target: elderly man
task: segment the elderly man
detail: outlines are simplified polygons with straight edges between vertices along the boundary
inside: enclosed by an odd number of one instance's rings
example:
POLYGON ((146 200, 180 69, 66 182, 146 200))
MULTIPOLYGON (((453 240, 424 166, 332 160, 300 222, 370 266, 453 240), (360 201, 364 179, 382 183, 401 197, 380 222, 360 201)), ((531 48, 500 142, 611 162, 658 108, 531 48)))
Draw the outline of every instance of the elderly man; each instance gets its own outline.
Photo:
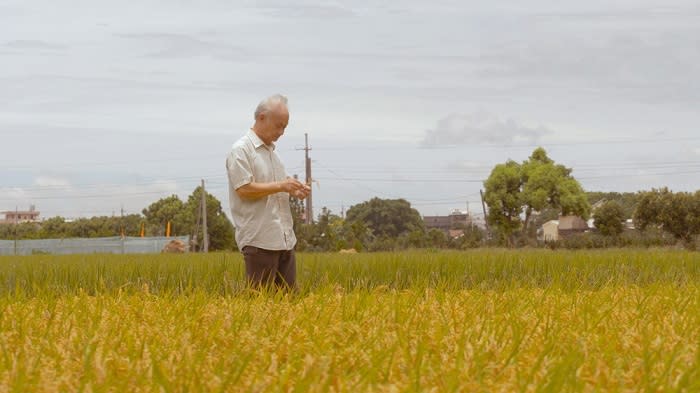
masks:
POLYGON ((290 195, 300 199, 306 198, 311 191, 310 187, 287 175, 280 159, 275 150, 275 142, 282 136, 289 121, 287 98, 281 95, 274 95, 263 100, 255 111, 255 122, 252 128, 234 144, 226 162, 229 184, 229 200, 234 224, 236 241, 244 256, 248 284, 258 287, 271 284, 288 289, 296 288, 296 265, 294 249, 296 243, 289 200, 290 195))

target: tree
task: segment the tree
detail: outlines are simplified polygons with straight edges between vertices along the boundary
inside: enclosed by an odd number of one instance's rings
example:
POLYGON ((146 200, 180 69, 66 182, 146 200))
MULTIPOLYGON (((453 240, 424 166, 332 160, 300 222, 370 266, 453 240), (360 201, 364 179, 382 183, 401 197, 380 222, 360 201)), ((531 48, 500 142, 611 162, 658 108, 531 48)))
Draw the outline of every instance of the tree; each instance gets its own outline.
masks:
POLYGON ((153 235, 164 236, 166 232, 167 223, 170 222, 171 226, 171 235, 179 236, 189 235, 193 233, 194 217, 192 209, 186 208, 184 204, 177 195, 173 195, 161 199, 153 203, 146 208, 142 212, 146 219, 147 227, 147 232, 153 235))
POLYGON ((304 222, 303 217, 305 208, 304 207, 304 202, 301 200, 292 196, 289 197, 290 205, 290 210, 292 215, 293 223, 293 228, 295 231, 301 227, 304 222))
POLYGON ((66 223, 64 218, 56 216, 45 220, 41 223, 40 236, 42 238, 48 239, 51 238, 64 238, 68 230, 71 223, 66 223))
POLYGON ((360 221, 348 222, 346 219, 343 223, 343 236, 352 247, 359 252, 363 250, 372 240, 372 235, 371 230, 364 222, 360 221))
POLYGON ((634 217, 635 226, 644 231, 648 226, 661 226, 661 213, 664 208, 664 204, 668 194, 670 193, 666 187, 658 190, 654 189, 648 192, 641 192, 640 194, 639 201, 635 210, 634 217))
POLYGON ((467 249, 480 247, 486 236, 485 232, 475 225, 468 225, 464 230, 464 234, 456 239, 450 239, 450 247, 461 249, 467 249))
POLYGON ((403 199, 381 199, 375 197, 368 201, 353 206, 347 211, 346 220, 349 225, 358 222, 362 222, 365 226, 371 230, 373 236, 378 238, 383 237, 396 238, 405 233, 409 233, 415 231, 425 232, 423 220, 419 212, 411 207, 409 202, 403 199))
POLYGON ((559 209, 562 215, 576 215, 587 219, 591 209, 586 196, 578 181, 571 176, 572 170, 562 165, 556 165, 553 160, 547 157, 545 150, 541 147, 534 150, 531 157, 522 164, 522 188, 525 216, 524 225, 526 229, 534 212, 539 212, 546 208, 552 208, 559 209))
POLYGON ((513 242, 512 235, 521 228, 524 238, 535 231, 530 230, 531 223, 535 214, 548 208, 555 209, 564 215, 576 215, 584 218, 588 218, 590 207, 583 189, 575 178, 571 174, 572 170, 562 165, 557 165, 547 155, 543 148, 536 148, 531 156, 521 164, 510 160, 503 164, 497 164, 484 184, 485 192, 484 198, 489 207, 487 219, 492 226, 498 229, 504 239, 511 243, 513 242))
POLYGON ((427 232, 427 241, 429 246, 437 248, 442 248, 446 246, 448 242, 448 238, 444 231, 439 229, 433 228, 427 232))
POLYGON ((26 223, 13 224, 0 224, 0 239, 12 240, 16 238, 17 239, 38 239, 39 237, 40 224, 32 222, 24 222, 26 223))
POLYGON ((422 248, 426 246, 426 234, 424 230, 416 229, 409 232, 404 232, 397 240, 398 245, 403 249, 410 248, 422 248))
POLYGON ((13 224, 0 226, 0 238, 13 238, 17 230, 17 239, 43 239, 66 238, 87 238, 120 236, 123 232, 125 236, 137 236, 140 229, 140 224, 143 220, 143 216, 136 214, 122 216, 99 216, 87 218, 81 218, 74 221, 67 221, 61 217, 53 217, 37 223, 24 223, 17 226, 13 224))
POLYGON ((343 241, 341 234, 343 223, 341 217, 332 213, 330 209, 323 207, 315 225, 314 235, 311 241, 311 244, 314 249, 321 251, 336 251, 347 246, 343 241))
POLYGON ((621 193, 617 192, 586 192, 586 194, 589 204, 593 206, 597 203, 608 201, 615 201, 619 203, 623 210, 625 219, 632 218, 638 202, 640 193, 626 192, 621 193))
POLYGON ((484 199, 489 208, 487 218, 489 224, 496 228, 506 241, 511 242, 511 235, 521 227, 522 221, 519 215, 522 213, 523 199, 521 191, 521 169, 519 164, 509 159, 505 164, 499 164, 495 166, 484 185, 486 189, 484 199))
POLYGON ((636 226, 643 230, 651 226, 656 226, 661 228, 686 244, 686 246, 692 247, 694 238, 700 233, 700 190, 694 193, 682 192, 673 193, 666 188, 654 190, 642 193, 634 215, 636 226))
MULTIPOLYGON (((182 202, 176 194, 156 201, 143 211, 148 227, 148 232, 157 235, 164 235, 167 222, 171 222, 171 236, 188 236, 194 234, 197 218, 202 214, 199 212, 201 200, 202 186, 197 186, 192 194, 188 196, 187 202, 182 202)), ((222 210, 221 202, 211 194, 206 192, 207 220, 210 250, 228 250, 235 249, 234 232, 231 223, 222 210)), ((197 244, 202 245, 201 229, 197 236, 197 244)))
MULTIPOLYGON (((207 221, 207 226, 209 241, 209 250, 235 250, 236 246, 234 238, 234 230, 231 222, 222 210, 221 202, 209 192, 205 193, 207 221)), ((191 220, 190 225, 191 231, 187 233, 193 233, 195 222, 202 198, 202 186, 197 186, 184 205, 184 212, 181 216, 191 220)), ((197 244, 202 244, 203 239, 200 231, 197 240, 197 244)))
POLYGON ((595 227, 600 231, 600 233, 606 236, 616 236, 622 233, 624 228, 623 223, 625 216, 623 209, 619 202, 612 200, 614 201, 608 201, 602 204, 593 214, 595 227))

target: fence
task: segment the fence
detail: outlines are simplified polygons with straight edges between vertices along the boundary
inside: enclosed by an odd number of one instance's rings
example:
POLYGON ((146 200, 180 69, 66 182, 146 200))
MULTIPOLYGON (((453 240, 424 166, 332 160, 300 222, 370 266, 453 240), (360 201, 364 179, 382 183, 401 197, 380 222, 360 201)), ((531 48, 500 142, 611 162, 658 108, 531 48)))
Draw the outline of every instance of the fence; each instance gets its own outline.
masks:
POLYGON ((124 254, 139 253, 159 253, 167 243, 173 240, 179 240, 188 245, 188 236, 179 237, 123 237, 87 238, 53 239, 23 240, 0 240, 0 255, 61 254, 81 254, 104 253, 124 254))

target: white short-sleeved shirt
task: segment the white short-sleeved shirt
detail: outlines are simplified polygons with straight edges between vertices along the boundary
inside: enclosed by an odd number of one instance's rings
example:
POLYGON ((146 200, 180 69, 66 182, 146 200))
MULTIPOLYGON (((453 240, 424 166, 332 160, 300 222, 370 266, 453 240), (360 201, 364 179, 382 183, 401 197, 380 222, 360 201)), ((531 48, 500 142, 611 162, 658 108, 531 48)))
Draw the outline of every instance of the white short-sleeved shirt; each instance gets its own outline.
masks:
POLYGON ((247 134, 233 144, 232 150, 227 158, 226 163, 229 185, 229 199, 234 225, 236 230, 235 235, 239 250, 248 245, 269 250, 292 250, 296 244, 288 193, 282 192, 259 198, 252 199, 239 197, 236 190, 242 186, 253 182, 264 183, 282 181, 288 177, 274 145, 266 145, 251 129, 247 134))

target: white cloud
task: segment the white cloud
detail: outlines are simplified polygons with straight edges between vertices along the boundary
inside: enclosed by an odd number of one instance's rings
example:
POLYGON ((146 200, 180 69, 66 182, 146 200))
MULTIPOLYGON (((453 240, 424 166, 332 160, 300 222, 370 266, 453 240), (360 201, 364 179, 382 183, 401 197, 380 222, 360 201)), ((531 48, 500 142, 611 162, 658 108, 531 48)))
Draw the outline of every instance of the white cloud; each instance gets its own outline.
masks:
POLYGON ((447 171, 452 172, 462 173, 477 174, 482 174, 487 173, 492 168, 483 162, 476 161, 470 160, 461 160, 457 161, 451 161, 447 163, 446 167, 447 171))
POLYGON ((526 126, 511 118, 502 119, 492 114, 484 112, 478 112, 471 114, 451 114, 439 120, 435 129, 426 131, 422 144, 427 147, 435 146, 454 145, 487 143, 492 144, 537 143, 542 137, 552 132, 543 126, 533 127, 526 126))
POLYGON ((341 19, 356 16, 356 13, 350 7, 346 7, 336 3, 319 4, 315 1, 292 4, 286 1, 267 1, 265 2, 259 2, 255 5, 263 12, 277 17, 292 18, 301 18, 316 19, 320 18, 341 19))
POLYGON ((42 187, 70 187, 70 182, 65 179, 61 178, 42 175, 37 177, 34 181, 34 185, 42 187))
POLYGON ((167 59, 173 59, 193 57, 208 57, 224 60, 240 60, 246 56, 251 56, 251 53, 241 47, 228 44, 215 42, 201 39, 191 35, 182 34, 134 33, 128 33, 126 34, 117 34, 118 37, 132 40, 138 42, 148 48, 153 48, 145 57, 149 57, 167 59))
POLYGON ((176 181, 172 180, 155 180, 153 184, 149 186, 150 190, 148 191, 155 191, 170 192, 175 193, 178 189, 178 185, 176 181))
POLYGON ((68 47, 64 45, 61 45, 39 40, 15 40, 7 42, 4 46, 14 49, 39 50, 54 50, 52 51, 62 50, 68 47))
POLYGON ((20 200, 26 196, 26 192, 23 188, 19 187, 9 187, 5 188, 0 188, 0 200, 3 201, 3 205, 9 202, 14 202, 20 200))
MULTIPOLYGON (((517 83, 521 91, 544 89, 560 93, 566 92, 568 101, 575 95, 599 94, 608 99, 618 97, 667 105, 671 103, 696 103, 698 99, 696 65, 700 59, 699 38, 694 34, 672 27, 657 27, 650 21, 648 31, 631 33, 619 32, 616 28, 601 28, 589 34, 573 34, 556 24, 545 24, 545 32, 534 34, 527 39, 508 41, 485 48, 476 74, 485 80, 517 83), (561 35, 552 33, 561 30, 561 35)), ((587 25, 582 25, 572 30, 584 29, 587 25)))

